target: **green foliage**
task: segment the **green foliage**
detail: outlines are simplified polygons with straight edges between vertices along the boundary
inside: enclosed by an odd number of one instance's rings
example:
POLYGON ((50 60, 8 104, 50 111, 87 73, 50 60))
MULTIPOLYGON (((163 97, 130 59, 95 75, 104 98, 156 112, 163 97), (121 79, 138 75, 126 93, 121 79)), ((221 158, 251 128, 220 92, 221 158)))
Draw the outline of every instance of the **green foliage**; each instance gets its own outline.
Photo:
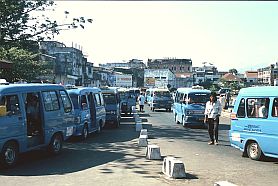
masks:
MULTIPOLYGON (((60 24, 55 20, 49 20, 51 19, 42 13, 51 9, 50 8, 54 6, 54 1, 50 0, 0 0, 0 47, 7 49, 12 47, 16 47, 23 48, 26 41, 41 41, 45 39, 53 39, 54 35, 59 34, 61 30, 65 30, 79 27, 84 28, 84 23, 91 23, 93 19, 85 19, 84 17, 74 18, 68 22, 64 22, 60 24), (41 13, 34 17, 36 11, 41 13)), ((65 11, 64 13, 67 18, 69 12, 65 11)))
POLYGON ((36 77, 49 73, 49 68, 45 68, 48 64, 41 62, 43 63, 39 63, 35 60, 38 56, 32 53, 25 50, 16 48, 12 48, 7 50, 0 48, 0 59, 5 59, 9 61, 13 62, 12 69, 8 70, 6 70, 0 69, 0 74, 1 78, 4 78, 8 80, 6 81, 12 82, 16 82, 20 80, 23 80, 28 82, 35 79, 36 77))

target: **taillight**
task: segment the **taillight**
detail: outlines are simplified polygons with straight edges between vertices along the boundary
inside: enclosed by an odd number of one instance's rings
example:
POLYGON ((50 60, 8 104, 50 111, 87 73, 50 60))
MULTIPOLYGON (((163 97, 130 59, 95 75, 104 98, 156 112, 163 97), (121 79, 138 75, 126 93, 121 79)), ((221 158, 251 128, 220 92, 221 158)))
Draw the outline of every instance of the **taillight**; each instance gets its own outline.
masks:
POLYGON ((237 120, 237 118, 236 113, 231 113, 230 115, 230 119, 233 120, 237 120))

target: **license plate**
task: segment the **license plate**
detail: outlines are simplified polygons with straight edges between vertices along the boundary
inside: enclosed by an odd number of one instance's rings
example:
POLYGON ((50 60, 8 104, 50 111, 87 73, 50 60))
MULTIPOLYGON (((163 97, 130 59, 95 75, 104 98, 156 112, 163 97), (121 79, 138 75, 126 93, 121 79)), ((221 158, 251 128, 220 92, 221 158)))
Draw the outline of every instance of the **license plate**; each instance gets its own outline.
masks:
POLYGON ((66 136, 71 136, 73 133, 73 127, 67 127, 66 132, 66 136))

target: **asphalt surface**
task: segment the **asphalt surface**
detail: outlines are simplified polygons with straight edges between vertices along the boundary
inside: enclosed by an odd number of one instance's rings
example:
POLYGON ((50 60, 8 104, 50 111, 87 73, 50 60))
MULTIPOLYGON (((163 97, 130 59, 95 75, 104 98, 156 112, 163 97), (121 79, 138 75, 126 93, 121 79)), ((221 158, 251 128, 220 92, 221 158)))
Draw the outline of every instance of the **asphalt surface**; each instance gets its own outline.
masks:
MULTIPOLYGON (((8 186, 21 185, 87 185, 145 185, 212 185, 217 181, 222 181, 226 180, 237 185, 278 185, 278 159, 267 159, 263 161, 255 161, 241 157, 241 152, 231 147, 228 140, 229 118, 221 117, 219 134, 220 138, 220 145, 216 146, 210 146, 207 144, 208 140, 208 134, 206 129, 198 128, 185 128, 180 125, 175 124, 173 114, 162 110, 152 112, 146 107, 146 112, 140 114, 143 121, 143 128, 148 129, 149 137, 148 144, 156 144, 160 146, 161 153, 162 157, 171 155, 183 161, 186 167, 187 178, 174 180, 168 178, 161 173, 162 161, 158 160, 147 160, 145 157, 146 149, 143 147, 138 147, 138 142, 139 132, 135 131, 134 119, 131 117, 123 117, 120 128, 118 129, 106 129, 100 134, 93 134, 85 141, 81 141, 77 139, 72 139, 65 144, 63 152, 57 156, 50 156, 42 150, 25 153, 21 155, 18 164, 15 168, 4 170, 0 169, 0 185, 8 186)), ((225 117, 229 115, 223 113, 225 117)))

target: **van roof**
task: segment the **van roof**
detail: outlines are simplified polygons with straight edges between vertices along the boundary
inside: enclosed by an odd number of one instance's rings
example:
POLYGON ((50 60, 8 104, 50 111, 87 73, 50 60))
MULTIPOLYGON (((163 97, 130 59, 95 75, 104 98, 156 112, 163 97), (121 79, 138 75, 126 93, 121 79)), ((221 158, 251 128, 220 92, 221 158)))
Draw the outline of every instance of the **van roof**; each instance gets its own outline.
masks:
POLYGON ((199 89, 185 88, 179 88, 178 87, 177 92, 190 93, 211 93, 211 91, 206 89, 199 89))
POLYGON ((96 87, 79 87, 77 88, 71 89, 67 89, 67 92, 70 93, 79 94, 88 92, 92 92, 97 93, 102 91, 98 88, 96 87))
POLYGON ((106 88, 101 88, 101 92, 104 93, 111 93, 116 94, 118 91, 119 90, 114 88, 108 87, 104 87, 106 88))
POLYGON ((260 87, 254 87, 242 88, 239 92, 239 97, 240 95, 243 96, 247 96, 245 95, 250 96, 278 96, 278 87, 276 86, 262 86, 260 87))
POLYGON ((62 85, 54 84, 41 84, 31 83, 29 84, 14 84, 4 85, 0 85, 0 94, 3 93, 17 92, 22 91, 39 91, 43 89, 44 90, 58 89, 65 90, 63 86, 62 85))

